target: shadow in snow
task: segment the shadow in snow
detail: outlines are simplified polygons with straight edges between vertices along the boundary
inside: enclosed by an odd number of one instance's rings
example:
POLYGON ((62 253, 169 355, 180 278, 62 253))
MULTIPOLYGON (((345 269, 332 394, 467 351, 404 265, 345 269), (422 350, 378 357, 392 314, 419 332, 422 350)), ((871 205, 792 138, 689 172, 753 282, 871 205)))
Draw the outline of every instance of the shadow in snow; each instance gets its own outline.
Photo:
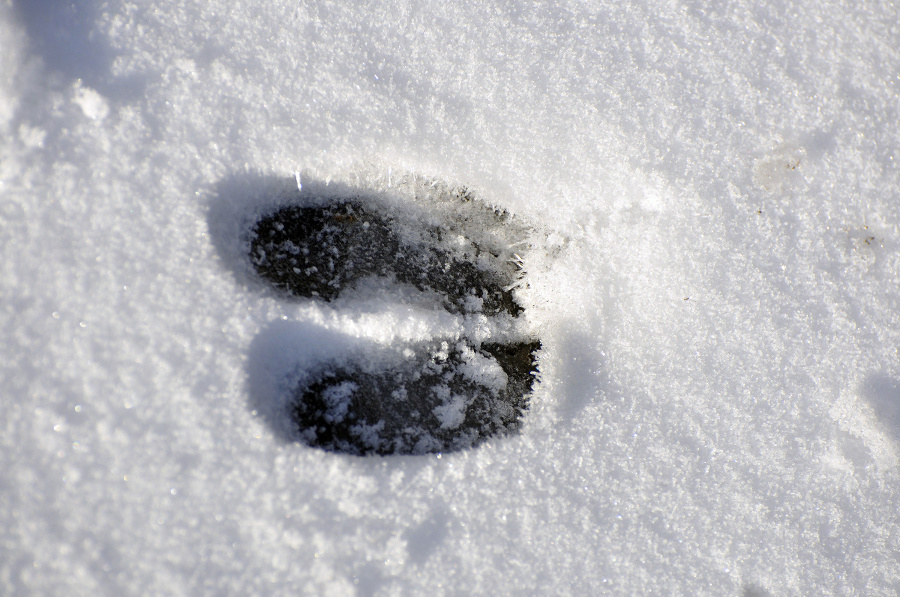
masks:
POLYGON ((569 422, 577 418, 584 409, 593 403, 598 396, 608 396, 613 391, 606 367, 606 357, 601 351, 596 337, 582 332, 570 330, 565 335, 565 340, 559 343, 557 357, 560 363, 557 377, 561 380, 558 409, 558 416, 564 421, 569 422))
POLYGON ((436 548, 444 542, 449 530, 449 521, 447 513, 437 508, 431 516, 415 527, 410 527, 404 535, 407 541, 410 560, 417 565, 424 565, 436 548))
POLYGON ((875 373, 867 376, 861 388, 861 394, 870 404, 885 427, 894 435, 896 439, 900 440, 900 381, 882 373, 875 373))
POLYGON ((93 86, 109 72, 114 56, 110 48, 99 40, 93 30, 98 14, 95 3, 90 1, 68 2, 57 0, 16 0, 15 5, 35 50, 43 59, 48 68, 62 73, 72 78, 81 78, 88 84, 93 86))
POLYGON ((296 200, 298 192, 296 182, 286 177, 250 171, 222 178, 211 190, 211 199, 207 209, 207 223, 211 241, 219 260, 226 271, 230 271, 238 283, 254 291, 276 293, 256 273, 248 257, 251 239, 250 234, 253 227, 263 214, 271 211, 276 207, 296 200))
POLYGON ((103 38, 96 28, 96 23, 101 15, 97 7, 98 3, 88 0, 80 0, 76 2, 59 0, 14 0, 14 5, 19 18, 25 27, 32 48, 43 60, 48 69, 59 73, 71 80, 80 79, 87 85, 105 95, 127 99, 133 99, 142 96, 143 85, 132 78, 116 78, 109 73, 117 53, 103 38))
POLYGON ((268 325, 254 338, 249 350, 247 366, 250 406, 273 430, 279 438, 286 442, 299 441, 300 436, 290 414, 291 405, 295 402, 294 387, 305 382, 311 370, 318 365, 358 350, 377 350, 377 346, 309 322, 287 321, 277 321, 268 325))
POLYGON ((743 597, 770 597, 771 594, 764 588, 755 583, 745 584, 743 591, 743 597))

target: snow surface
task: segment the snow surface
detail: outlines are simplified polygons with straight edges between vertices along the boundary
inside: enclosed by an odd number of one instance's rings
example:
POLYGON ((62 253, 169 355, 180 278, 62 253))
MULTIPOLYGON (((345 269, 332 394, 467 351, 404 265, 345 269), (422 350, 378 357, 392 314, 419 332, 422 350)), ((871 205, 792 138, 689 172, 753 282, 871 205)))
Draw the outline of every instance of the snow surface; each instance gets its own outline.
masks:
POLYGON ((2 414, 0 449, 0 593, 56 595, 335 594, 897 595, 900 585, 900 6, 888 0, 837 3, 733 0, 720 3, 625 1, 377 2, 0 0, 0 286, 2 414), (388 186, 398 171, 466 185, 534 227, 520 301, 543 346, 537 383, 522 434, 468 451, 423 457, 357 458, 286 442, 266 413, 285 367, 366 341, 389 343, 459 326, 455 318, 419 323, 394 296, 332 303, 286 301, 246 274, 234 232, 277 179, 388 186))

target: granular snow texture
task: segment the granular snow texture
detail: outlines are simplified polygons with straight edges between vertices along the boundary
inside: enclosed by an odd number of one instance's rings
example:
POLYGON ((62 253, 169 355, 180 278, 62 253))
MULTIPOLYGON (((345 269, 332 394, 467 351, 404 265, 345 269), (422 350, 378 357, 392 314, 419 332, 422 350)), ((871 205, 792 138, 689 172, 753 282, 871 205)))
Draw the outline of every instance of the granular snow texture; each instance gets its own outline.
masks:
MULTIPOLYGON (((897 595, 900 590, 900 109, 900 5, 890 1, 843 3, 732 0, 707 6, 688 1, 408 2, 0 0, 0 408, 0 594, 72 595, 329 594, 897 595), (254 272, 243 234, 276 200, 286 179, 295 191, 355 188, 394 198, 399 214, 411 200, 409 180, 462 186, 527 227, 514 251, 524 270, 509 295, 524 310, 516 318, 448 307, 413 284, 387 284, 376 275, 329 301, 286 297, 254 272), (519 431, 454 453, 359 458, 289 441, 291 421, 282 416, 302 376, 364 350, 394 351, 435 342, 510 343, 517 337, 540 338, 536 379, 519 431)), ((459 419, 458 401, 437 412, 449 428, 459 419)), ((423 228, 447 218, 437 213, 418 217, 423 228)))

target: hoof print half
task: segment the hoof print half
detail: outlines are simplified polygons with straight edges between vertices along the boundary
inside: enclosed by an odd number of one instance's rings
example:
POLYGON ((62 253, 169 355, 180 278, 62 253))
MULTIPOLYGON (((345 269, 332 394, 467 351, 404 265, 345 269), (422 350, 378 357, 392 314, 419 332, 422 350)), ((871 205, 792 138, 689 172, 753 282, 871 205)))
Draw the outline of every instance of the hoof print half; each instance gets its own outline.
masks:
POLYGON ((389 357, 355 359, 349 362, 324 368, 308 383, 297 389, 291 415, 304 443, 327 450, 358 455, 419 454, 460 450, 476 446, 489 438, 518 432, 536 372, 536 353, 541 343, 487 344, 477 349, 458 343, 441 342, 407 348, 389 357))
POLYGON ((518 282, 519 270, 515 263, 507 261, 460 235, 449 235, 438 227, 421 225, 415 238, 403 238, 393 217, 383 216, 355 202, 346 201, 326 206, 286 206, 260 220, 253 229, 250 256, 257 273, 278 288, 298 297, 317 297, 330 301, 362 278, 372 276, 385 277, 442 295, 444 307, 453 312, 480 312, 489 315, 505 312, 515 316, 523 312, 509 290, 518 282))

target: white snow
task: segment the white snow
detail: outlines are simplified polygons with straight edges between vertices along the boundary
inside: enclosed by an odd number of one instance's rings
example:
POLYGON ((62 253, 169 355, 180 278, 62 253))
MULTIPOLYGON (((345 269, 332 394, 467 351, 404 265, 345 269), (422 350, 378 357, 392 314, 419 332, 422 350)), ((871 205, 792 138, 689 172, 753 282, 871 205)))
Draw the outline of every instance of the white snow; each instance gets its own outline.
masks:
POLYGON ((79 106, 86 117, 93 120, 103 120, 109 113, 109 109, 108 104, 104 97, 93 89, 83 86, 80 80, 75 82, 73 97, 73 102, 79 106))
POLYGON ((352 2, 161 0, 155 2, 0 0, 0 529, 0 595, 334 594, 895 595, 900 591, 900 65, 900 6, 895 2, 682 1, 449 3, 424 0, 352 2), (410 175, 462 185, 531 225, 530 242, 518 249, 527 273, 517 293, 530 329, 541 338, 540 376, 521 435, 453 454, 389 458, 334 455, 286 441, 276 417, 290 370, 373 345, 498 332, 492 324, 405 304, 388 291, 323 302, 286 301, 253 277, 238 233, 285 189, 351 186, 383 189, 410 175))

